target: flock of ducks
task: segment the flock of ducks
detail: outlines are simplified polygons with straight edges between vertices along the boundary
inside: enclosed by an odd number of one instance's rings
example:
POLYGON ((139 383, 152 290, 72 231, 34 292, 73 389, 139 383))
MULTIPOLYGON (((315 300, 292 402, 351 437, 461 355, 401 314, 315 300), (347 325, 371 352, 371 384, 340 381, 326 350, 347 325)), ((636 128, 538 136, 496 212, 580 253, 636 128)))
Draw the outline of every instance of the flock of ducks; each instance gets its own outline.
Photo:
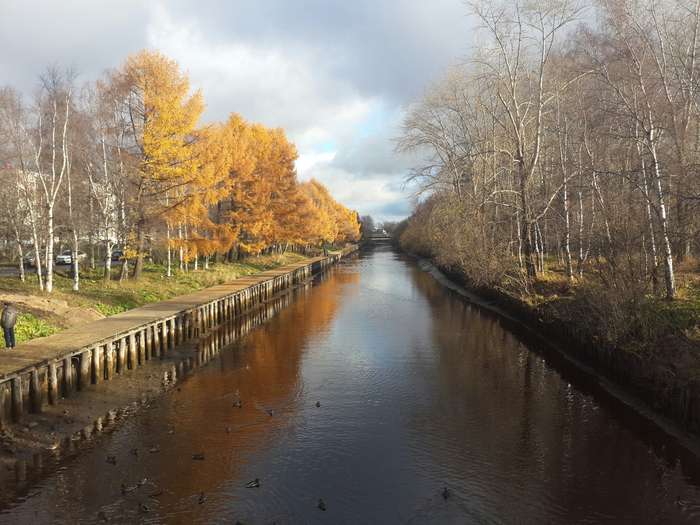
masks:
MULTIPOLYGON (((136 490, 147 483, 147 478, 145 478, 134 485, 129 486, 124 483, 121 484, 121 494, 125 495, 136 490)), ((238 389, 236 390, 233 405, 234 408, 242 409, 243 405, 238 389)), ((245 488, 259 488, 261 484, 259 477, 245 484, 245 488)), ((140 502, 138 510, 142 513, 149 513, 151 509, 147 504, 140 502)), ((117 465, 117 457, 114 455, 109 455, 105 458, 107 463, 113 465, 117 465)), ((318 499, 317 508, 322 511, 326 511, 327 507, 325 501, 321 498, 318 499)), ((207 495, 202 491, 198 496, 197 502, 201 505, 207 501, 207 495)), ((192 454, 192 459, 202 461, 206 458, 203 452, 192 454)), ((109 522, 109 519, 104 511, 99 511, 98 518, 102 521, 109 522)), ((148 450, 151 454, 160 452, 159 446, 154 446, 148 450)), ((132 455, 138 457, 138 448, 132 448, 130 452, 132 455)), ((265 410, 270 417, 274 417, 274 410, 267 408, 265 410)), ((155 497, 163 494, 162 490, 148 496, 155 497)), ((227 434, 232 432, 232 428, 227 425, 226 430, 227 434)), ((316 408, 321 408, 320 400, 315 403, 316 408)), ((167 433, 174 434, 173 429, 167 433)))
MULTIPOLYGON (((122 482, 121 487, 121 493, 124 495, 134 491, 147 483, 147 479, 145 478, 134 485, 128 486, 122 482)), ((262 484, 258 477, 244 484, 246 488, 259 488, 262 484)), ((443 499, 446 501, 453 495, 448 487, 444 487, 440 493, 443 499)), ((233 407, 241 409, 243 405, 238 391, 235 392, 236 398, 233 403, 233 407)), ((139 503, 139 511, 142 513, 148 513, 151 509, 146 503, 139 503)), ((327 511, 327 505, 323 499, 319 498, 317 508, 322 511, 327 511)), ((198 496, 197 502, 201 505, 207 501, 207 495, 202 491, 198 496)), ((117 458, 113 455, 106 456, 106 462, 113 465, 117 465, 117 458)), ((193 460, 203 461, 205 457, 204 453, 196 453, 191 455, 193 460)), ((97 516, 103 521, 109 521, 104 511, 100 511, 97 516)), ((156 453, 160 451, 159 447, 155 446, 148 450, 151 453, 156 453)), ((132 448, 131 454, 138 457, 138 448, 132 448)), ((275 412, 271 409, 265 409, 271 418, 275 412)), ((154 497, 162 494, 164 492, 160 491, 148 496, 154 497)), ((316 408, 321 408, 320 400, 315 403, 316 408)), ((232 430, 230 426, 225 429, 229 434, 232 430)), ((680 500, 676 503, 680 505, 680 500)))

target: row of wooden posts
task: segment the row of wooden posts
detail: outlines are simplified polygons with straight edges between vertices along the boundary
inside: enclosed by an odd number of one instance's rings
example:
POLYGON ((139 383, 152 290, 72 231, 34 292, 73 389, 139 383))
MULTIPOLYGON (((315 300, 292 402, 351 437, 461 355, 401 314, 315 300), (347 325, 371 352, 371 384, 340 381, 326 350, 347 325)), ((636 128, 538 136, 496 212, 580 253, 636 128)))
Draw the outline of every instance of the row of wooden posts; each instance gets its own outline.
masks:
MULTIPOLYGON (((183 378, 190 371, 205 365, 220 354, 221 350, 225 348, 277 314, 281 310, 289 306, 294 301, 294 295, 290 293, 282 293, 273 300, 265 303, 262 307, 254 308, 252 312, 232 322, 223 322, 218 326, 199 337, 195 351, 182 353, 167 370, 163 379, 168 385, 172 385, 183 378)), ((62 450, 70 453, 74 451, 76 442, 82 440, 89 440, 94 435, 109 427, 127 411, 126 407, 111 409, 103 416, 97 417, 95 421, 76 432, 71 436, 66 437, 50 451, 53 455, 60 454, 62 450)), ((27 481, 30 477, 42 472, 44 465, 44 458, 42 453, 34 453, 31 458, 23 457, 18 457, 15 463, 15 481, 21 484, 27 481)))
MULTIPOLYGON (((308 279, 314 272, 323 270, 338 259, 337 255, 315 261, 292 271, 252 285, 245 288, 139 327, 126 333, 115 334, 106 340, 98 341, 88 347, 80 348, 62 356, 40 363, 13 376, 4 378, 0 384, 0 427, 9 421, 18 422, 26 412, 39 413, 46 403, 55 404, 63 397, 69 397, 72 393, 123 374, 154 359, 163 357, 176 346, 209 333, 215 327, 222 323, 229 321, 267 301, 280 292, 308 279)), ((205 344, 211 344, 211 338, 204 337, 205 344)), ((198 353, 205 359, 208 350, 198 353)), ((173 375, 179 371, 173 370, 173 375)))

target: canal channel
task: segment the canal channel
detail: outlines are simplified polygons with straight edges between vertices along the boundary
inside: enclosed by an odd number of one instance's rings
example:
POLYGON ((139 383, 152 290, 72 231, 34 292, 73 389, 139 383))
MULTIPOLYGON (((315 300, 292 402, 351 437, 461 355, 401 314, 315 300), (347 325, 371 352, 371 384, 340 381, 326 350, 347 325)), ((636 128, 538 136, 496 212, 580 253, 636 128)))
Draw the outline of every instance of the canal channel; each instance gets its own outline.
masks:
POLYGON ((592 380, 558 357, 545 343, 445 288, 410 258, 380 247, 349 259, 316 278, 313 286, 298 288, 271 317, 224 350, 214 360, 80 453, 61 461, 0 513, 1 523, 374 523, 694 523, 700 522, 700 462, 681 443, 604 392, 592 380))

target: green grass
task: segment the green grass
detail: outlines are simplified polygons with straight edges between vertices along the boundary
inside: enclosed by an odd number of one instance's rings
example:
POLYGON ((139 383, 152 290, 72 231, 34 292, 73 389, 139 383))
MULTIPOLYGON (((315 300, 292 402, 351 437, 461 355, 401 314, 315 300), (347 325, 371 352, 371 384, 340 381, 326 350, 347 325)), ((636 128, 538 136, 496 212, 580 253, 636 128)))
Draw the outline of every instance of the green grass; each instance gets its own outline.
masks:
MULTIPOLYGON (((164 266, 152 264, 146 265, 141 279, 137 281, 130 279, 121 283, 118 280, 119 269, 115 267, 112 281, 104 283, 101 271, 85 269, 81 271, 80 291, 76 292, 72 291, 72 281, 69 275, 56 274, 54 281, 54 291, 50 296, 55 299, 64 300, 72 306, 93 308, 107 316, 112 315, 147 304, 160 301, 233 280, 242 276, 255 274, 287 264, 304 260, 306 258, 293 252, 280 255, 273 255, 253 257, 234 263, 212 263, 209 269, 185 272, 175 270, 173 277, 167 278, 164 266)), ((33 275, 29 274, 26 282, 22 283, 17 278, 7 277, 0 278, 0 297, 3 291, 18 294, 43 296, 48 294, 40 292, 33 275)))
MULTIPOLYGON (((18 315, 17 323, 15 327, 15 335, 17 344, 36 338, 48 336, 58 332, 60 328, 45 321, 45 320, 38 318, 32 314, 27 313, 18 315)), ((4 337, 0 342, 0 348, 5 348, 4 337)))
POLYGON ((672 301, 668 301, 660 299, 653 299, 653 303, 654 309, 660 317, 665 326, 681 331, 690 338, 700 342, 700 283, 695 281, 680 289, 676 300, 672 301))

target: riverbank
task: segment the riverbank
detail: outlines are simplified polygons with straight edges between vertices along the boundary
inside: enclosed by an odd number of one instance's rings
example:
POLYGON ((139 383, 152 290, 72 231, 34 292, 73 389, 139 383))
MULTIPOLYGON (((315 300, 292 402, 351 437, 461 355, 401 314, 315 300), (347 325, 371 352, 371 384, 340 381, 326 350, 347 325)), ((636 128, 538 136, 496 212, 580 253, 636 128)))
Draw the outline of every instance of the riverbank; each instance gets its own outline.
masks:
POLYGON ((426 259, 448 277, 475 297, 527 326, 546 338, 553 340, 557 348, 575 363, 587 367, 596 374, 627 392, 657 414, 671 421, 684 431, 700 435, 700 333, 697 329, 700 309, 700 287, 696 288, 692 282, 685 284, 683 297, 672 303, 651 299, 642 304, 627 305, 624 312, 610 304, 610 293, 601 288, 571 284, 551 272, 537 280, 533 286, 535 293, 525 296, 505 287, 478 285, 471 281, 464 271, 442 265, 431 259, 426 259), (634 319, 629 316, 632 308, 636 308, 634 319))
MULTIPOLYGON (((149 304, 165 300, 244 277, 253 275, 289 264, 308 260, 305 256, 292 252, 288 253, 250 257, 234 263, 212 263, 209 268, 184 272, 176 270, 171 277, 166 277, 165 266, 150 264, 145 266, 141 280, 103 281, 101 270, 81 270, 81 289, 77 292, 72 291, 72 280, 69 274, 59 270, 55 276, 55 291, 50 294, 39 291, 32 274, 28 274, 26 282, 22 282, 16 277, 0 277, 0 300, 14 302, 21 312, 16 329, 18 343, 58 333, 63 330, 149 304)), ((114 278, 118 279, 118 269, 114 269, 114 278)), ((0 340, 0 348, 4 348, 4 341, 0 340)))
MULTIPOLYGON (((21 490, 28 479, 43 475, 45 461, 57 461, 63 456, 77 454, 78 443, 90 441, 96 433, 115 428, 115 424, 130 414, 148 406, 149 402, 213 358, 224 348, 289 304, 294 290, 305 283, 311 275, 322 271, 341 257, 341 253, 294 263, 251 277, 131 311, 92 324, 86 335, 74 329, 46 339, 38 347, 36 342, 24 345, 25 352, 12 359, 28 362, 14 373, 8 373, 6 359, 1 361, 0 408, 4 413, 0 418, 0 482, 17 481, 21 490), (31 353, 57 354, 51 358, 37 356, 35 367, 29 363, 31 353), (109 337, 100 331, 99 323, 108 323, 109 337), (93 337, 95 343, 85 344, 84 337, 93 337), (136 322, 140 327, 123 328, 136 322)), ((355 250, 350 247, 342 252, 345 256, 355 250)), ((156 449, 141 453, 157 453, 156 449)))

